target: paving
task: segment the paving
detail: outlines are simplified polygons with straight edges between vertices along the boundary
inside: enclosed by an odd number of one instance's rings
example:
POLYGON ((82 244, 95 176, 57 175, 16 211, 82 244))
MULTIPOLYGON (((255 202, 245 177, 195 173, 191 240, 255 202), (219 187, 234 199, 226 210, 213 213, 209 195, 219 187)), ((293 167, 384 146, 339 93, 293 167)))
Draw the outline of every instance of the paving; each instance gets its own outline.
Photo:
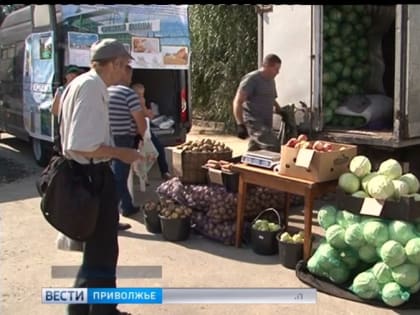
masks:
MULTIPOLYGON (((46 287, 71 287, 74 281, 70 278, 58 279, 50 277, 52 266, 78 266, 81 261, 81 253, 57 250, 55 243, 57 233, 43 218, 39 209, 40 199, 37 194, 34 182, 41 169, 34 162, 31 156, 29 144, 4 136, 0 140, 0 242, 1 246, 0 257, 1 300, 0 315, 53 315, 66 314, 65 305, 46 305, 41 303, 41 288, 46 287)), ((296 277, 295 272, 282 266, 278 256, 257 256, 249 247, 237 248, 209 240, 195 233, 186 241, 176 243, 164 241, 161 236, 146 232, 141 213, 132 218, 121 221, 131 223, 132 229, 119 234, 119 266, 162 266, 162 276, 158 278, 118 278, 118 287, 206 288, 304 288, 308 287, 296 277)), ((316 314, 367 314, 371 315, 394 314, 419 314, 420 310, 395 311, 341 299, 318 292, 316 304, 175 304, 153 305, 121 305, 120 308, 133 314, 207 315, 214 314, 228 315, 233 314, 285 314, 289 315, 316 314)), ((234 149, 234 156, 242 154, 246 149, 246 142, 229 135, 208 134, 194 127, 188 138, 192 140, 203 137, 221 140, 234 149)), ((152 171, 147 193, 134 192, 136 202, 140 203, 156 197, 153 190, 161 183, 156 166, 152 171)), ((303 219, 302 209, 298 208, 291 214, 290 221, 293 225, 302 226, 303 219)), ((317 225, 313 231, 318 234, 323 234, 317 225)))

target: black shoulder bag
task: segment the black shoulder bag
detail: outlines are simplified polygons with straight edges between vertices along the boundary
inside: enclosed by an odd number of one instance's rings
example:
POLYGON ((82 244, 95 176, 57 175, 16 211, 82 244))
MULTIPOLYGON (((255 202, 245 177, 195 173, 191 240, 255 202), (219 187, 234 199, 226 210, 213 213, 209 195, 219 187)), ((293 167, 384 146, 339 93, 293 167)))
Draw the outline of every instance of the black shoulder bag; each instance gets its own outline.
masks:
MULTIPOLYGON (((90 165, 82 165, 72 160, 66 159, 62 152, 60 135, 58 131, 55 137, 55 152, 46 168, 42 172, 36 183, 37 189, 41 196, 41 201, 40 208, 46 220, 56 229, 73 240, 86 241, 93 232, 94 232, 99 211, 99 197, 93 182, 93 164, 92 159, 90 165)), ((57 125, 59 126, 61 122, 61 108, 57 125)))

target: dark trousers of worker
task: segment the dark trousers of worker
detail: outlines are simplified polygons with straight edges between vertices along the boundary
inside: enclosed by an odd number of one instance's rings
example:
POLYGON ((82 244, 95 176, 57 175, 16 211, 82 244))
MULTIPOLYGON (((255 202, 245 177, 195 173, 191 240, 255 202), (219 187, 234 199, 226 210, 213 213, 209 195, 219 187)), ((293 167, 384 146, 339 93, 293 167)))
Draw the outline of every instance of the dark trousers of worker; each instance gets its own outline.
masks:
POLYGON ((153 132, 149 132, 151 133, 151 140, 153 144, 157 150, 159 154, 157 160, 160 172, 161 172, 161 175, 163 175, 168 172, 169 169, 168 166, 166 159, 165 150, 164 152, 164 147, 159 140, 154 134, 153 132))
MULTIPOLYGON (((116 182, 119 201, 119 208, 123 215, 129 215, 137 211, 133 205, 132 197, 129 191, 127 182, 131 166, 119 160, 115 159, 112 162, 112 170, 114 174, 116 182)), ((114 135, 114 142, 116 147, 135 148, 135 135, 114 135)))
MULTIPOLYGON (((92 179, 95 186, 95 191, 100 195, 100 208, 95 230, 93 234, 86 240, 83 255, 83 261, 78 273, 74 286, 78 288, 116 288, 116 269, 119 251, 118 244, 118 221, 119 217, 117 209, 117 199, 114 176, 110 168, 109 163, 101 163, 93 166, 92 179)), ((71 304, 68 307, 68 315, 114 315, 118 314, 115 304, 71 304)))

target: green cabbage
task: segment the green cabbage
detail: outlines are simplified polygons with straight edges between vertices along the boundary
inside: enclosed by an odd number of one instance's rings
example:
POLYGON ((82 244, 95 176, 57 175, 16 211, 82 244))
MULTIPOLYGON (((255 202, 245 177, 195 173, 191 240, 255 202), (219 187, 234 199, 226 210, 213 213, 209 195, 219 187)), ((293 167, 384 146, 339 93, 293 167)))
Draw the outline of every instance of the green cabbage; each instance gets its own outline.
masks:
POLYGON ((323 270, 320 265, 319 259, 319 255, 315 254, 311 256, 307 263, 307 267, 309 271, 313 274, 320 276, 323 276, 325 272, 323 270))
POLYGON ((327 228, 336 223, 336 216, 337 210, 334 206, 330 205, 326 205, 326 206, 321 207, 318 212, 317 218, 320 225, 320 226, 326 230, 327 228))
POLYGON ((409 187, 407 183, 401 180, 394 180, 392 181, 394 188, 394 193, 393 197, 398 200, 403 196, 405 196, 409 194, 409 187))
POLYGON ((357 176, 353 174, 348 172, 349 173, 344 173, 339 177, 338 186, 344 191, 351 194, 359 190, 360 185, 360 181, 358 177, 357 176))
POLYGON ((340 225, 336 224, 335 224, 331 226, 326 230, 326 239, 329 244, 333 247, 339 249, 343 249, 347 247, 347 245, 344 240, 344 237, 345 231, 340 225))
POLYGON ((407 288, 413 286, 420 280, 419 275, 419 270, 418 266, 409 263, 405 263, 395 267, 391 269, 393 280, 402 286, 407 288))
POLYGON ((361 183, 361 185, 363 189, 367 194, 368 192, 367 186, 369 181, 376 176, 379 175, 377 172, 373 172, 369 174, 368 174, 362 178, 361 183))
POLYGON ((382 259, 388 266, 392 268, 402 264, 406 261, 406 256, 404 248, 401 244, 393 240, 390 240, 385 243, 382 246, 380 250, 380 255, 382 259))
POLYGON ((398 179, 406 182, 409 186, 409 194, 413 194, 418 192, 420 186, 419 182, 417 178, 414 174, 410 173, 407 173, 403 175, 398 179))
POLYGON ((365 176, 369 173, 370 173, 372 166, 370 161, 367 157, 362 155, 358 155, 353 158, 350 163, 349 168, 352 173, 358 177, 361 178, 365 176))
POLYGON ((365 240, 363 234, 363 230, 361 225, 357 223, 351 225, 346 229, 344 239, 346 243, 347 244, 352 247, 357 249, 364 245, 365 244, 365 240))
POLYGON ((365 191, 361 190, 359 190, 352 194, 353 197, 362 198, 366 198, 370 197, 365 191))
POLYGON ((359 260, 358 253, 350 249, 348 250, 344 250, 341 252, 340 253, 340 258, 346 265, 349 269, 353 269, 357 267, 359 263, 359 260))
POLYGON ((394 282, 390 282, 390 283, 385 284, 381 292, 381 297, 383 301, 384 302, 388 305, 392 306, 396 306, 400 305, 409 300, 411 294, 407 292, 401 288, 398 284, 394 282))
POLYGON ((415 230, 415 228, 413 224, 407 222, 396 220, 395 221, 391 221, 388 226, 389 232, 389 238, 398 242, 404 246, 406 245, 408 241, 416 237, 415 230))
POLYGON ((409 288, 409 292, 412 294, 414 294, 418 292, 419 290, 420 292, 420 281, 418 282, 414 285, 409 288))
POLYGON ((318 248, 315 253, 315 254, 319 256, 317 258, 319 265, 321 269, 327 271, 333 268, 336 268, 342 266, 342 263, 340 259, 340 252, 327 243, 322 243, 318 248))
POLYGON ((373 197, 373 198, 380 199, 384 200, 394 195, 394 186, 391 179, 388 177, 384 175, 378 175, 373 177, 373 178, 369 180, 367 187, 369 195, 373 197))
POLYGON ((365 239, 367 243, 372 245, 376 247, 380 246, 388 240, 389 240, 389 237, 388 228, 386 224, 382 222, 378 221, 372 221, 365 223, 363 226, 363 234, 365 239))
POLYGON ((373 263, 377 261, 378 260, 378 256, 375 247, 370 245, 364 245, 359 248, 358 251, 359 258, 363 261, 367 263, 373 263))
POLYGON ((332 268, 332 269, 328 271, 329 277, 329 278, 331 281, 331 282, 339 284, 343 283, 347 281, 350 275, 350 273, 349 269, 345 266, 341 268, 332 268))
POLYGON ((357 295, 362 298, 371 299, 375 298, 379 295, 380 291, 380 287, 375 277, 372 272, 364 271, 366 272, 359 273, 354 279, 350 289, 357 295))
POLYGON ((407 256, 407 258, 410 262, 419 266, 420 266, 420 238, 418 237, 410 240, 409 240, 405 246, 405 252, 407 256))
POLYGON ((402 168, 400 164, 397 160, 393 159, 388 159, 380 164, 378 171, 379 174, 381 174, 385 175, 392 180, 398 178, 402 176, 402 168))
POLYGON ((391 268, 383 262, 377 262, 372 268, 372 272, 377 280, 379 284, 383 284, 394 281, 393 280, 391 270, 391 268))
POLYGON ((345 210, 341 210, 337 212, 336 216, 336 220, 339 225, 344 228, 346 228, 351 225, 355 223, 358 223, 360 220, 361 219, 359 215, 357 215, 345 210))

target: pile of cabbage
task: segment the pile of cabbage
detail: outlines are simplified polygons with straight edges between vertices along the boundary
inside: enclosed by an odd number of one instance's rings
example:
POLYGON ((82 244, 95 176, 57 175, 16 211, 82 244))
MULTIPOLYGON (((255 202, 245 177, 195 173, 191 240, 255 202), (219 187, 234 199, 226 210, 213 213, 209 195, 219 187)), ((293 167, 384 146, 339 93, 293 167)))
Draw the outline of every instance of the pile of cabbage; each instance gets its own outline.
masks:
POLYGON ((340 176, 338 184, 341 189, 345 192, 361 198, 370 197, 383 200, 393 200, 397 201, 402 197, 408 197, 412 196, 416 200, 420 200, 418 192, 420 186, 419 181, 415 175, 411 173, 403 173, 402 167, 398 161, 394 159, 388 159, 382 162, 376 171, 372 171, 372 164, 366 156, 358 155, 351 160, 349 167, 350 172, 345 173, 340 176))
POLYGON ((318 209, 318 222, 325 231, 325 237, 307 263, 308 270, 313 274, 327 278, 334 283, 348 285, 350 290, 360 297, 366 299, 380 299, 388 305, 393 306, 401 305, 409 299, 410 295, 420 291, 420 219, 416 224, 397 220, 388 220, 365 216, 360 216, 344 210, 338 210, 331 204, 318 209))

